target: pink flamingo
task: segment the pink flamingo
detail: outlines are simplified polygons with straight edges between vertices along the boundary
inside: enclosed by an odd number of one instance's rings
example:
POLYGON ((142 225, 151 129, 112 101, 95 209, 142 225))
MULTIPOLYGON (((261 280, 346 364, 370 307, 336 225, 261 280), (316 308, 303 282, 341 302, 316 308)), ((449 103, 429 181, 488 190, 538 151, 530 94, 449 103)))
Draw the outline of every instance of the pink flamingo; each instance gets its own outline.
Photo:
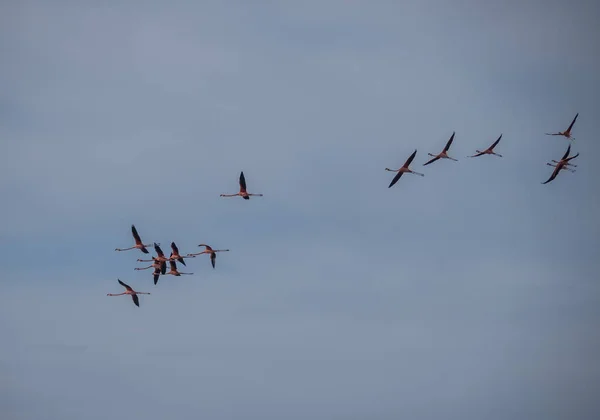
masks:
POLYGON ((131 228, 133 236, 135 241, 135 245, 132 247, 123 249, 117 248, 116 247, 115 251, 125 251, 133 249, 139 249, 144 253, 148 254, 148 249, 147 251, 146 247, 151 245, 147 244, 147 245, 143 244, 137 231, 134 225, 132 225, 131 228))
POLYGON ((139 306, 139 301, 137 295, 140 294, 145 294, 150 295, 150 293, 144 292, 137 292, 133 290, 130 286, 124 283, 119 279, 118 280, 119 284, 126 288, 126 291, 122 293, 118 294, 107 294, 107 296, 114 296, 129 295, 131 296, 134 303, 138 308, 139 306))
POLYGON ((577 119, 578 115, 578 112, 576 115, 569 126, 564 132, 550 133, 545 133, 546 135, 557 136, 563 136, 570 140, 574 140, 576 139, 571 136, 571 131, 577 119))
POLYGON ((198 255, 205 254, 210 254, 210 259, 213 269, 215 268, 216 253, 219 252, 226 252, 230 251, 229 249, 219 250, 213 250, 209 245, 203 244, 197 245, 199 246, 204 246, 206 250, 198 253, 189 254, 186 256, 190 257, 194 257, 198 255))
POLYGON ((166 269, 166 263, 169 259, 164 254, 164 253, 160 247, 157 243, 154 243, 155 252, 157 253, 157 257, 152 257, 152 259, 150 260, 137 259, 138 262, 157 262, 161 264, 161 273, 165 275, 166 269))
POLYGON ((408 168, 410 164, 416 156, 417 150, 415 150, 412 155, 408 158, 402 167, 397 170, 392 170, 388 168, 385 168, 386 171, 398 172, 389 185, 388 188, 391 188, 400 178, 403 174, 404 173, 409 173, 421 176, 424 176, 424 174, 416 172, 408 168))
POLYGON ((569 163, 569 161, 579 156, 579 153, 573 156, 569 157, 571 147, 570 144, 568 148, 563 156, 560 161, 552 160, 555 164, 547 163, 547 165, 555 167, 553 172, 548 180, 541 184, 546 184, 554 180, 561 170, 568 170, 575 173, 575 170, 568 167, 569 166, 577 167, 576 165, 569 163))
POLYGON ((185 266, 186 266, 186 264, 184 260, 185 257, 181 256, 179 252, 178 248, 174 242, 173 243, 172 241, 171 246, 172 251, 169 258, 169 261, 174 260, 175 260, 181 263, 185 266))
POLYGON ((485 154, 495 155, 496 156, 501 157, 503 156, 493 151, 494 149, 500 141, 502 137, 502 133, 497 140, 488 148, 483 151, 476 150, 477 154, 468 157, 476 157, 481 156, 485 154))
POLYGON ((185 273, 179 272, 177 268, 176 263, 174 260, 170 260, 169 262, 170 266, 170 271, 169 271, 164 274, 169 275, 179 276, 182 275, 193 275, 193 273, 185 273))
POLYGON ((155 261, 150 266, 144 267, 137 267, 133 269, 136 270, 145 270, 150 268, 154 268, 153 277, 155 286, 157 284, 161 271, 166 272, 166 264, 164 261, 162 262, 153 257, 153 261, 155 261))
POLYGON ((457 160, 447 155, 447 151, 448 151, 453 141, 455 136, 455 132, 454 131, 452 135, 450 138, 447 142, 443 150, 440 154, 436 155, 434 155, 430 153, 428 153, 428 155, 434 157, 423 165, 424 166, 428 165, 440 159, 441 158, 449 159, 454 161, 458 161, 457 160))
POLYGON ((234 194, 220 194, 221 197, 229 197, 240 196, 246 200, 249 200, 250 195, 251 196, 263 196, 263 194, 249 194, 247 191, 246 183, 244 175, 242 170, 239 179, 240 190, 238 193, 234 194))

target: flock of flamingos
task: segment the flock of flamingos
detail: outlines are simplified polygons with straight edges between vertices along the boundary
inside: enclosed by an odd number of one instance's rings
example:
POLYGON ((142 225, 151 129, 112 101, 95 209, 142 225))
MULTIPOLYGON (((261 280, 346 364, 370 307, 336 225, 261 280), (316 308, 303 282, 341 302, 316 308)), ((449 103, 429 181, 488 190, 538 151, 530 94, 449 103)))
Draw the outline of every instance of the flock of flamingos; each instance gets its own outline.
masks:
MULTIPOLYGON (((172 275, 177 276, 194 274, 178 272, 176 261, 186 266, 185 258, 194 258, 203 254, 208 254, 213 268, 215 269, 216 253, 229 251, 229 249, 217 250, 206 244, 200 244, 199 247, 205 247, 205 250, 197 253, 189 253, 184 256, 181 255, 175 243, 171 242, 171 254, 167 258, 157 242, 153 244, 157 256, 149 260, 137 259, 138 262, 153 262, 148 267, 138 267, 134 270, 144 270, 154 268, 153 277, 155 286, 161 275, 172 275), (171 269, 166 271, 168 261, 171 269)), ((571 145, 570 143, 565 153, 559 161, 554 160, 546 164, 555 168, 549 178, 541 184, 546 184, 555 179, 561 170, 576 171, 570 167, 577 167, 569 161, 579 156, 579 153, 570 157, 571 145)), ((409 168, 416 155, 416 149, 401 167, 396 170, 385 168, 386 171, 397 172, 388 187, 394 186, 404 173, 424 176, 424 174, 414 171, 409 168)), ((147 249, 151 244, 144 244, 134 225, 130 226, 136 244, 129 248, 116 248, 115 251, 123 251, 138 249, 145 254, 150 253, 147 249)), ((264 194, 252 194, 247 192, 246 181, 242 171, 239 178, 239 192, 232 194, 221 194, 220 197, 232 197, 239 196, 248 201, 251 196, 260 196, 264 194)), ((447 153, 455 137, 454 131, 442 151, 436 155, 428 153, 433 158, 422 165, 426 166, 440 159, 449 159, 457 162, 457 159, 450 157, 447 153)), ((132 287, 117 279, 119 284, 125 288, 125 292, 117 294, 107 294, 107 296, 113 296, 130 295, 135 305, 139 307, 139 300, 137 295, 151 293, 135 291, 132 287)), ((476 154, 467 157, 473 158, 485 155, 503 156, 493 151, 501 140, 502 133, 492 145, 482 151, 476 149, 476 154)), ((571 135, 571 131, 578 117, 577 113, 566 131, 544 134, 554 136, 562 136, 570 140, 575 140, 571 135)))

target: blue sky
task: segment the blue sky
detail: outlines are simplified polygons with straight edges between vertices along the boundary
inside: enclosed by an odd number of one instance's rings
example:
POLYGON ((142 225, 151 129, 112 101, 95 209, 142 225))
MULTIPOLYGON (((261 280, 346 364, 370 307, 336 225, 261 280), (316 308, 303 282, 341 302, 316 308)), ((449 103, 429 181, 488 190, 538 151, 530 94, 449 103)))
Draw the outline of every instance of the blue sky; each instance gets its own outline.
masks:
POLYGON ((600 152, 595 123, 600 119, 600 62, 597 52, 599 7, 591 2, 362 1, 78 2, 4 1, 0 6, 0 193, 0 250, 5 260, 0 297, 0 413, 6 419, 233 419, 430 419, 449 418, 512 419, 596 419, 600 414, 596 391, 600 385, 599 171, 593 160, 600 152), (176 242, 183 253, 196 252, 199 242, 232 250, 218 256, 216 271, 205 258, 188 261, 194 276, 163 279, 154 287, 150 273, 133 271, 140 251, 116 253, 113 248, 131 246, 130 224, 135 223, 144 241, 176 242), (562 156, 569 141, 542 133, 565 129, 577 111, 580 115, 574 129, 577 173, 564 172, 550 184, 541 186, 553 170, 544 163, 562 156), (406 175, 390 190, 388 167, 398 168, 416 148, 415 170, 426 173, 424 178, 406 175), (265 195, 249 201, 220 198, 218 194, 236 192, 239 170, 245 171, 249 191, 265 195), (454 130, 457 135, 450 151, 460 162, 441 161, 423 168, 428 153, 438 153, 454 130), (108 298, 105 293, 121 293, 118 278, 151 296, 141 296, 139 309, 126 297, 108 298), (505 157, 464 157, 492 143, 503 132, 497 150, 505 157))

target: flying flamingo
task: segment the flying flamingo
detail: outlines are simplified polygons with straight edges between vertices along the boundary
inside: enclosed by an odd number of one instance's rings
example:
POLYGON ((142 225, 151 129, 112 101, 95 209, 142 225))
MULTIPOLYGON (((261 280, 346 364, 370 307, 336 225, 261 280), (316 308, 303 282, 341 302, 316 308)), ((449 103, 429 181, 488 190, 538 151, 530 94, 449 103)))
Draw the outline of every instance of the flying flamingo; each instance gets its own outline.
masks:
MULTIPOLYGON (((152 257, 153 264, 149 265, 151 266, 143 267, 137 267, 133 269, 136 270, 144 270, 152 268, 157 268, 160 270, 162 265, 163 264, 154 257, 152 257)), ((137 261, 142 261, 140 260, 139 260, 137 261)), ((149 261, 147 260, 146 260, 144 261, 149 261)))
POLYGON ((162 270, 163 275, 166 271, 166 265, 165 261, 161 262, 157 260, 153 257, 153 259, 154 263, 151 265, 147 267, 137 267, 133 269, 136 270, 145 270, 150 268, 154 268, 153 277, 155 286, 157 283, 162 270))
POLYGON ((417 175, 424 176, 424 174, 413 171, 409 168, 410 163, 412 162, 416 155, 417 151, 418 150, 415 150, 412 155, 408 158, 402 167, 397 170, 392 170, 388 168, 385 168, 386 171, 398 172, 389 185, 388 188, 391 188, 400 178, 403 174, 404 173, 409 173, 417 175))
POLYGON ((568 170, 575 173, 575 170, 568 167, 569 166, 577 167, 576 165, 569 163, 569 161, 579 156, 579 153, 573 156, 569 157, 571 147, 570 144, 560 161, 552 160, 555 164, 547 163, 547 165, 555 167, 554 171, 548 180, 541 184, 546 184, 554 180, 561 170, 568 170))
POLYGON ((570 140, 574 140, 576 139, 571 136, 571 131, 577 119, 578 116, 578 112, 576 115, 569 126, 568 129, 563 132, 551 133, 545 133, 546 135, 557 136, 563 136, 570 140))
POLYGON ((107 296, 131 295, 133 301, 135 305, 139 307, 139 301, 137 295, 140 294, 146 294, 150 295, 150 293, 144 292, 137 292, 133 290, 130 286, 124 283, 119 279, 118 278, 118 283, 127 289, 126 290, 126 291, 122 293, 118 294, 107 294, 107 296))
POLYGON ((166 269, 166 261, 170 260, 168 259, 170 258, 165 257, 164 253, 160 247, 157 243, 154 243, 155 252, 157 253, 157 257, 152 257, 152 259, 150 260, 137 259, 138 262, 152 262, 156 261, 161 263, 161 273, 165 275, 166 269))
POLYGON ((176 263, 174 260, 170 260, 169 262, 170 266, 170 271, 169 271, 164 274, 169 275, 179 276, 182 275, 193 275, 193 273, 183 273, 178 271, 177 268, 176 263))
POLYGON ((494 152, 493 150, 500 141, 502 137, 502 133, 498 138, 490 147, 483 151, 476 150, 477 154, 468 157, 476 157, 481 156, 485 154, 489 154, 499 156, 497 157, 501 157, 503 156, 499 154, 494 152))
POLYGON ((434 155, 430 153, 428 153, 428 155, 433 157, 434 158, 430 160, 424 164, 422 165, 424 166, 428 165, 442 158, 448 159, 456 161, 458 160, 447 155, 447 152, 454 139, 455 133, 454 131, 452 135, 450 138, 447 142, 443 150, 440 154, 436 155, 434 155))
POLYGON ((169 258, 169 261, 174 260, 178 261, 184 265, 185 267, 186 265, 186 264, 184 260, 184 257, 179 254, 179 252, 178 248, 174 242, 173 243, 172 241, 171 246, 172 251, 169 258))
POLYGON ((216 253, 219 252, 225 252, 229 251, 229 249, 219 250, 214 250, 208 245, 204 244, 200 244, 197 246, 204 246, 206 250, 198 253, 189 254, 186 256, 190 257, 194 257, 198 255, 205 254, 210 254, 210 259, 213 269, 215 268, 216 253))
POLYGON ((222 194, 219 196, 224 197, 229 197, 240 196, 246 200, 249 200, 250 195, 251 196, 263 196, 263 194, 250 194, 247 192, 246 183, 244 175, 242 170, 239 179, 240 190, 238 193, 234 194, 222 194))
POLYGON ((132 225, 131 228, 134 239, 136 244, 132 247, 124 249, 116 248, 115 251, 125 251, 133 249, 139 249, 144 253, 148 254, 148 250, 145 248, 151 245, 150 244, 144 245, 141 240, 139 235, 134 225, 132 225))

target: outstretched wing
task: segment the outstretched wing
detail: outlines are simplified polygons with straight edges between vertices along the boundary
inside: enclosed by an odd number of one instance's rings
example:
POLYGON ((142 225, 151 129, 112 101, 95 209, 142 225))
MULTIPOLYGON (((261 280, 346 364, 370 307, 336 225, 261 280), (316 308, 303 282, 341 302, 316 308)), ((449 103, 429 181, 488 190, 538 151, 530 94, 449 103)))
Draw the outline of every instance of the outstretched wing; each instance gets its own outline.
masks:
POLYGON ((164 257, 164 254, 162 250, 158 244, 156 243, 154 243, 154 247, 156 252, 159 257, 164 257))
POLYGON ((441 157, 437 156, 433 158, 424 164, 422 165, 424 166, 429 165, 429 164, 434 162, 440 159, 440 158, 441 157))
MULTIPOLYGON (((183 256, 182 258, 181 256, 177 258, 177 262, 178 261, 184 265, 185 267, 186 265, 186 264, 183 258, 183 256)), ((170 254, 170 258, 172 258, 177 254, 172 253, 170 254)))
POLYGON ((548 180, 542 183, 542 184, 546 184, 550 182, 555 179, 561 169, 560 170, 560 166, 557 165, 554 170, 552 174, 548 180))
POLYGON ((566 132, 570 132, 577 119, 578 115, 578 113, 577 113, 573 120, 566 131, 566 132))
POLYGON ((413 153, 407 160, 404 164, 403 167, 408 168, 408 167, 411 163, 415 157, 417 152, 417 150, 416 149, 413 153))
POLYGON ((213 268, 215 268, 216 253, 214 252, 213 251, 210 255, 210 257, 211 263, 213 268))
POLYGON ((178 255, 179 253, 179 252, 178 248, 174 242, 172 242, 171 245, 172 250, 174 254, 178 255))
POLYGON ((570 143, 565 153, 561 159, 561 160, 565 160, 569 156, 571 148, 571 147, 570 143))
POLYGON ((577 154, 566 159, 567 161, 567 162, 579 156, 579 153, 577 153, 577 154))
POLYGON ((128 285, 123 282, 119 279, 118 280, 119 284, 126 288, 128 291, 132 291, 133 289, 128 285))
POLYGON ((390 188, 399 180, 403 173, 404 172, 398 172, 389 185, 388 188, 390 188))
POLYGON ((447 152, 449 149, 453 141, 455 136, 455 132, 454 131, 452 135, 446 144, 443 150, 445 152, 447 152))
POLYGON ((502 133, 497 140, 491 145, 489 149, 492 150, 500 141, 502 137, 502 133))
POLYGON ((144 253, 147 254, 150 252, 145 248, 147 247, 143 247, 139 249, 144 253))
POLYGON ((135 294, 133 294, 132 297, 132 299, 134 303, 138 308, 139 306, 139 300, 137 295, 135 294))
POLYGON ((172 260, 170 262, 169 260, 171 271, 176 271, 177 269, 176 262, 172 260))
POLYGON ((479 152, 474 155, 473 155, 469 157, 478 157, 484 154, 483 152, 479 152))
POLYGON ((133 224, 132 224, 131 228, 134 239, 136 243, 136 244, 141 245, 142 243, 141 239, 137 231, 137 230, 133 224))
POLYGON ((156 285, 160 276, 161 272, 161 270, 160 268, 156 268, 154 271, 153 276, 155 286, 156 285))
POLYGON ((245 192, 247 187, 246 186, 246 182, 245 177, 242 170, 239 179, 240 191, 245 192))
POLYGON ((163 276, 166 272, 166 267, 167 269, 166 263, 167 262, 163 261, 162 260, 160 270, 161 274, 163 274, 163 276))

